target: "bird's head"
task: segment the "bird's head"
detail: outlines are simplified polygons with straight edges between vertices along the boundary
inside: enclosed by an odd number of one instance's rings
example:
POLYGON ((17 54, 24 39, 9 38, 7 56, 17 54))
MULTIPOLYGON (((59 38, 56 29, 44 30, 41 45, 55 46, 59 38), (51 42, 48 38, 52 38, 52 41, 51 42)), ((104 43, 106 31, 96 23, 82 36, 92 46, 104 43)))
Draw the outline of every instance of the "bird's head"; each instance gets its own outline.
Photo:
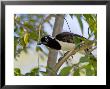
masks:
POLYGON ((46 36, 42 37, 40 43, 39 41, 38 45, 45 44, 43 45, 47 45, 53 40, 55 39, 51 36, 49 35, 46 36))
POLYGON ((40 45, 42 44, 47 46, 53 49, 60 50, 61 48, 61 47, 57 40, 53 37, 49 35, 42 37, 39 43, 37 44, 40 45))

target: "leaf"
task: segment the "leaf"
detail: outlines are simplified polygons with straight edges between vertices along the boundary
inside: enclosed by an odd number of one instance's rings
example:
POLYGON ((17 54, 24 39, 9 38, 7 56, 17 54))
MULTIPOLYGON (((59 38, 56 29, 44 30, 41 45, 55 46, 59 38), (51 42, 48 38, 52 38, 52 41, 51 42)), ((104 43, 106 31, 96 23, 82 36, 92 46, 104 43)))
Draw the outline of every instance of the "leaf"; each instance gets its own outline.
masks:
POLYGON ((24 41, 24 37, 23 37, 19 39, 19 45, 23 47, 23 49, 26 45, 24 41))
POLYGON ((20 27, 20 30, 19 35, 22 36, 23 36, 24 32, 24 31, 23 27, 20 27))
POLYGON ((93 70, 91 68, 91 64, 87 64, 89 65, 86 65, 85 70, 86 68, 86 75, 88 76, 92 76, 93 74, 93 70))
POLYGON ((30 22, 25 21, 24 23, 24 27, 25 26, 30 29, 31 29, 35 28, 33 26, 28 23, 30 22))
POLYGON ((29 40, 29 33, 27 31, 24 36, 24 41, 26 45, 28 44, 29 40))
POLYGON ((92 65, 94 69, 94 74, 96 77, 97 73, 97 62, 95 60, 92 64, 92 65))
MULTIPOLYGON (((44 35, 47 35, 47 33, 42 30, 35 30, 37 31, 33 30, 30 32, 30 33, 29 37, 34 40, 37 41, 39 41, 39 34, 40 32, 40 36, 44 35)), ((41 38, 41 37, 40 37, 40 38, 41 38)))
POLYGON ((73 74, 73 76, 80 76, 79 69, 77 69, 73 74))
POLYGON ((59 75, 63 76, 67 76, 69 74, 71 69, 73 68, 69 66, 68 67, 64 67, 60 72, 59 75))
POLYGON ((15 68, 14 71, 14 75, 16 76, 20 76, 21 74, 21 70, 19 68, 15 68))
POLYGON ((97 19, 93 17, 93 14, 83 14, 83 15, 85 19, 89 25, 89 27, 92 33, 93 32, 95 36, 96 39, 97 37, 97 19))
POLYGON ((14 35, 14 58, 16 58, 16 52, 18 41, 19 37, 15 37, 14 35))
POLYGON ((97 62, 96 58, 92 55, 88 55, 90 56, 90 61, 89 62, 92 66, 94 69, 94 75, 97 75, 97 62))
POLYGON ((38 76, 39 74, 39 68, 33 68, 30 73, 32 77, 33 76, 38 76))
POLYGON ((39 68, 34 68, 29 72, 24 75, 26 76, 38 76, 39 74, 39 68))
POLYGON ((48 76, 48 72, 46 72, 40 71, 40 73, 44 76, 48 76))
POLYGON ((30 31, 30 38, 36 41, 38 41, 38 33, 37 35, 36 31, 32 31, 31 33, 30 31))
POLYGON ((87 55, 85 56, 80 58, 80 63, 88 62, 89 61, 89 57, 87 55))
POLYGON ((79 23, 82 34, 83 34, 83 27, 82 18, 81 20, 82 15, 80 14, 76 14, 78 15, 74 15, 76 16, 79 23))
POLYGON ((15 18, 17 22, 20 22, 21 18, 18 16, 15 18))
POLYGON ((73 39, 74 39, 74 43, 77 44, 81 42, 81 40, 77 37, 74 36, 73 39))
POLYGON ((30 19, 29 21, 34 23, 36 21, 34 19, 30 19))

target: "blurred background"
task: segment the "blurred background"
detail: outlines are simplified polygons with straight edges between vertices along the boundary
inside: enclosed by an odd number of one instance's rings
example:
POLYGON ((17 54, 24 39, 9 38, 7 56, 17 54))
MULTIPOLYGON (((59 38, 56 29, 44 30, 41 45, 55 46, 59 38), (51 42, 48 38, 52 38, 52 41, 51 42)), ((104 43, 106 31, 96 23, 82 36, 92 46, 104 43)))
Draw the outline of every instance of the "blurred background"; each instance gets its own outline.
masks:
MULTIPOLYGON (((14 17, 14 75, 17 76, 47 76, 48 74, 46 71, 48 67, 47 66, 49 51, 50 49, 47 47, 43 45, 37 45, 41 38, 42 37, 46 35, 50 35, 53 36, 53 33, 55 29, 55 23, 57 19, 57 17, 56 19, 57 14, 15 14, 14 17)), ((58 75, 65 76, 96 76, 97 74, 97 50, 96 46, 98 46, 96 44, 94 45, 95 49, 91 51, 93 55, 91 56, 90 54, 88 55, 77 53, 63 64, 57 73, 58 75)), ((82 36, 90 40, 97 40, 97 15, 95 14, 64 14, 63 23, 62 22, 63 26, 61 29, 58 29, 62 31, 60 32, 70 32, 81 35, 82 36)), ((56 62, 58 62, 58 59, 63 56, 65 52, 61 51, 58 51, 56 62)))

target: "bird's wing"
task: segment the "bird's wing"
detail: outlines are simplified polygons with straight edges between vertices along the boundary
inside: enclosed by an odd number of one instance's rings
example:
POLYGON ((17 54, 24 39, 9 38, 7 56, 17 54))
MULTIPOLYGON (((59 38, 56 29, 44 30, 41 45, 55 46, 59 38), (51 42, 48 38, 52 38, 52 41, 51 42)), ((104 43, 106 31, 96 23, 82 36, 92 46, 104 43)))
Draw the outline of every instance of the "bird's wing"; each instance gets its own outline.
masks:
POLYGON ((82 36, 80 36, 80 35, 68 32, 63 32, 58 34, 57 34, 55 38, 60 41, 71 43, 74 43, 74 38, 77 37, 82 38, 82 36))

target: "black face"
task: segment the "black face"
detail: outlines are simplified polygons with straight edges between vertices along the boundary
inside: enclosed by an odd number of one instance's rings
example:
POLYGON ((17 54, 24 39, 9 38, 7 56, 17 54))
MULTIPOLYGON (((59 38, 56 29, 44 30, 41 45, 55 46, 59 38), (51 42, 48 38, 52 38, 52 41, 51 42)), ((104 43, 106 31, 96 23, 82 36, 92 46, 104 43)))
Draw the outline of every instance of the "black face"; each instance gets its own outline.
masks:
POLYGON ((41 38, 41 44, 43 44, 51 48, 58 50, 62 49, 61 48, 60 44, 55 40, 56 39, 52 37, 48 35, 41 38))
POLYGON ((42 44, 46 45, 52 40, 53 40, 51 36, 47 35, 48 36, 45 36, 41 38, 41 42, 42 44))

